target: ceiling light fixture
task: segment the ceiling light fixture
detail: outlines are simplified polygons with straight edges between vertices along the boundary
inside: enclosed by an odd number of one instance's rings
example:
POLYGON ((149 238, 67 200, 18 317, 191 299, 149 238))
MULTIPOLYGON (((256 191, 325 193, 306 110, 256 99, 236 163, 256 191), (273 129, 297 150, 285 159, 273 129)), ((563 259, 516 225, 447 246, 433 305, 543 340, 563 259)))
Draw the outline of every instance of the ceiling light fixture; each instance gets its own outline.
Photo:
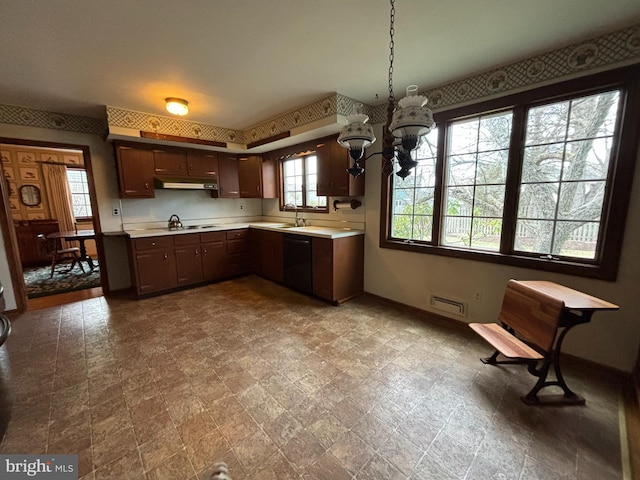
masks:
POLYGON ((183 116, 187 114, 189 110, 187 101, 183 99, 179 98, 171 97, 165 98, 166 104, 166 108, 171 114, 183 116))
POLYGON ((414 84, 407 87, 406 96, 396 103, 393 90, 394 32, 395 8, 395 0, 390 0, 391 9, 390 14, 389 73, 389 93, 387 109, 387 121, 383 131, 383 150, 369 155, 363 159, 364 149, 372 145, 376 140, 371 125, 367 123, 370 118, 364 113, 363 104, 356 104, 353 114, 346 117, 348 122, 342 129, 338 138, 338 143, 349 151, 353 164, 346 172, 355 177, 363 173, 364 169, 360 164, 372 156, 381 153, 384 161, 382 170, 388 174, 393 173, 396 158, 400 169, 395 173, 402 178, 408 176, 417 163, 411 156, 411 151, 418 147, 421 137, 429 133, 435 124, 431 110, 426 107, 427 97, 417 94, 418 87, 414 84))

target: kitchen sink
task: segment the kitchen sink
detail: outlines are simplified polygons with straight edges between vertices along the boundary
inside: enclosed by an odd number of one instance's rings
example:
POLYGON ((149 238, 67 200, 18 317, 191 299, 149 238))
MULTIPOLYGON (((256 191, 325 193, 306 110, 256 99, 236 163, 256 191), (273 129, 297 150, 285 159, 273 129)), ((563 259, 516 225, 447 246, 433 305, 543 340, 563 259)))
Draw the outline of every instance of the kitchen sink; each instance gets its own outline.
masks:
POLYGON ((217 225, 191 225, 193 226, 189 226, 185 227, 185 229, 190 230, 198 229, 213 228, 217 227, 217 225))

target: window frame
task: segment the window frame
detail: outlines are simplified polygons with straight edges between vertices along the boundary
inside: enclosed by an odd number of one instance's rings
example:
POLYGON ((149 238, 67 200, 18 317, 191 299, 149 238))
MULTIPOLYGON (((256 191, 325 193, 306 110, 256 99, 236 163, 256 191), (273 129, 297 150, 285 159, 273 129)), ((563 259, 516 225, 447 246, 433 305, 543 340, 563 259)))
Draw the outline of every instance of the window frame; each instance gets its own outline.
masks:
MULTIPOLYGON (((307 157, 314 156, 317 158, 317 151, 306 151, 280 159, 279 164, 279 175, 280 179, 279 183, 280 189, 280 211, 291 211, 294 209, 286 208, 285 195, 285 188, 284 165, 287 161, 292 161, 298 159, 302 159, 302 186, 303 206, 296 206, 296 211, 303 212, 328 213, 328 205, 329 203, 328 198, 324 207, 319 206, 317 207, 307 205, 307 157)), ((316 168, 319 169, 319 162, 317 162, 316 168)))
MULTIPOLYGON (((73 166, 67 165, 67 170, 76 171, 84 171, 85 173, 87 190, 86 194, 89 199, 89 206, 93 214, 93 206, 91 202, 89 182, 89 174, 86 168, 82 166, 73 166)), ((90 216, 76 216, 74 211, 74 217, 77 222, 93 222, 93 215, 90 216)), ((67 176, 67 182, 69 184, 68 174, 67 176)), ((74 194, 70 191, 72 198, 74 194)), ((70 183, 68 188, 71 190, 70 183)), ((73 204, 72 207, 73 210, 73 204)))
POLYGON ((433 238, 436 243, 391 237, 391 217, 393 213, 392 180, 382 172, 380 227, 379 247, 445 256, 601 279, 611 281, 616 279, 629 204, 640 135, 640 65, 634 65, 561 82, 498 98, 480 102, 436 113, 434 117, 439 129, 437 148, 435 199, 433 218, 433 238), (558 259, 540 258, 540 254, 514 253, 514 241, 518 198, 520 182, 527 109, 552 102, 565 100, 609 90, 614 88, 621 90, 617 135, 613 139, 610 170, 605 189, 605 197, 603 207, 604 214, 598 241, 602 246, 596 260, 558 259), (462 249, 439 244, 441 237, 445 166, 444 162, 447 130, 452 122, 506 110, 513 110, 513 123, 508 160, 503 227, 499 252, 462 249))

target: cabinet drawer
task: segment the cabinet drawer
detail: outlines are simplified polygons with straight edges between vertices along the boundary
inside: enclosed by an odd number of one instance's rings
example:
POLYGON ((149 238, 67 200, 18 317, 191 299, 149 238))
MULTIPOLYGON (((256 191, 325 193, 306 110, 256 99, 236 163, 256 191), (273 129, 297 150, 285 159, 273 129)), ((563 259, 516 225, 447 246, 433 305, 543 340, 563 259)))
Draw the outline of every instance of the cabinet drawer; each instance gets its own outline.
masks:
POLYGON ((247 238, 229 241, 226 242, 227 248, 227 254, 230 255, 241 254, 249 252, 249 242, 247 238))
POLYGON ((226 232, 222 231, 217 231, 215 232, 209 232, 200 234, 200 242, 202 243, 217 242, 221 242, 225 241, 226 237, 226 232))
POLYGON ((226 239, 228 240, 241 239, 248 238, 248 234, 249 230, 247 229, 242 229, 238 230, 231 230, 226 232, 226 239))
POLYGON ((163 236, 161 237, 154 237, 133 239, 132 243, 134 250, 139 251, 144 250, 164 248, 172 248, 174 244, 172 236, 163 236))
POLYGON ((333 253, 333 240, 324 238, 312 238, 312 244, 313 252, 314 256, 331 257, 333 253))
POLYGON ((200 242, 200 238, 199 234, 183 234, 179 235, 176 235, 174 239, 174 244, 177 246, 197 244, 201 243, 200 242))

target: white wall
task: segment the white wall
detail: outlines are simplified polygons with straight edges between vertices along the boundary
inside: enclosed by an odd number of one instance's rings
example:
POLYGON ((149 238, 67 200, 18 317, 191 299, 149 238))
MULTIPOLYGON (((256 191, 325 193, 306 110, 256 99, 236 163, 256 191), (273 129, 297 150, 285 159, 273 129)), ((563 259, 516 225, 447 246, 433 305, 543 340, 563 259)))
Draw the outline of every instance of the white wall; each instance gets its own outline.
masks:
MULTIPOLYGON (((640 338, 640 250, 637 243, 640 236, 640 168, 636 168, 630 211, 627 221, 618 279, 615 283, 534 270, 440 256, 379 248, 379 209, 381 184, 379 175, 381 160, 378 154, 367 161, 365 267, 365 291, 424 310, 429 310, 429 294, 438 293, 468 302, 468 314, 467 318, 451 317, 466 322, 490 322, 497 318, 506 284, 509 278, 553 281, 617 304, 621 307, 619 311, 595 313, 590 324, 578 326, 567 335, 563 350, 570 354, 625 371, 631 371, 635 364, 640 338), (483 298, 480 304, 474 301, 474 292, 482 292, 483 298)), ((381 128, 378 124, 376 131, 377 138, 382 139, 381 128)), ((381 150, 379 141, 369 151, 381 150)), ((431 310, 439 314, 443 312, 431 310)))

